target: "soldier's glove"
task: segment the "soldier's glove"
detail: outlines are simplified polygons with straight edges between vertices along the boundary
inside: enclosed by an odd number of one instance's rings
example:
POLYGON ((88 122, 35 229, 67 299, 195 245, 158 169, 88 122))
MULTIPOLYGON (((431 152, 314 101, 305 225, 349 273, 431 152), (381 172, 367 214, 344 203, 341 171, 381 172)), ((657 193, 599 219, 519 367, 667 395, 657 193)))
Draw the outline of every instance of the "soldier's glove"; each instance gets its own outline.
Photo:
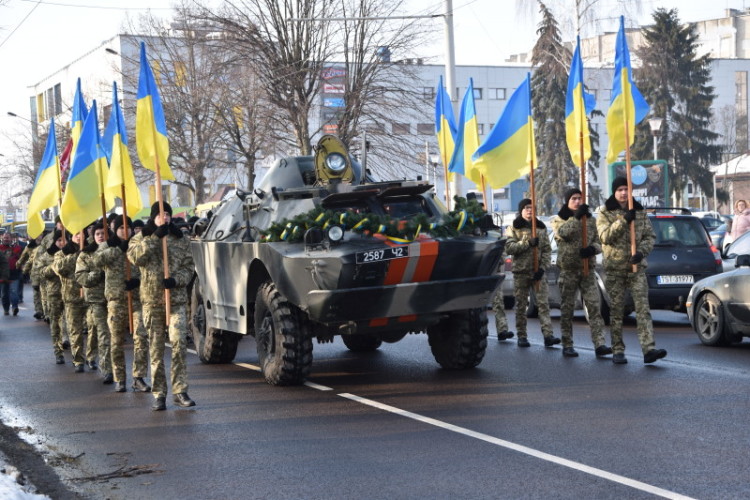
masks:
POLYGON ((539 238, 537 237, 531 237, 533 238, 529 238, 528 242, 530 247, 537 247, 539 244, 539 238))
POLYGON ((625 220, 629 223, 633 221, 636 217, 636 210, 634 209, 630 209, 625 212, 624 216, 625 220))
POLYGON ((176 287, 176 282, 174 278, 170 277, 168 278, 163 279, 163 285, 165 289, 171 289, 175 287, 176 287))
POLYGON ((53 244, 47 249, 47 253, 52 256, 56 254, 59 249, 53 241, 53 244))
POLYGON ((140 283, 140 279, 136 278, 132 278, 130 279, 125 281, 125 287, 126 291, 130 291, 135 289, 139 287, 140 283))
POLYGON ((120 240, 119 248, 125 253, 128 249, 130 240, 120 240))
POLYGON ((586 246, 588 247, 581 248, 579 251, 580 256, 583 258, 587 258, 596 255, 596 249, 592 246, 586 246))
POLYGON ((170 231, 170 227, 171 223, 169 224, 164 224, 160 226, 157 227, 153 234, 155 235, 159 238, 164 238, 170 231))
POLYGON ((89 244, 83 248, 82 252, 89 254, 95 252, 98 248, 99 245, 95 242, 89 244))
POLYGON ((545 272, 544 269, 539 268, 533 275, 533 280, 535 281, 539 281, 541 280, 545 272))
POLYGON ((581 204, 574 214, 574 217, 579 220, 583 218, 584 216, 589 217, 591 217, 591 214, 589 210, 589 206, 586 204, 581 204))
POLYGON ((35 239, 33 239, 29 241, 27 246, 28 246, 29 249, 33 249, 37 247, 38 245, 38 244, 35 239))
POLYGON ((66 255, 71 255, 75 253, 78 249, 78 246, 72 241, 68 241, 62 249, 63 254, 66 255))
POLYGON ((119 237, 115 234, 111 234, 109 238, 107 240, 107 245, 110 247, 117 247, 119 246, 121 241, 119 237))
POLYGON ((629 262, 632 264, 637 264, 641 262, 643 260, 644 256, 642 252, 638 251, 637 251, 630 257, 629 262))

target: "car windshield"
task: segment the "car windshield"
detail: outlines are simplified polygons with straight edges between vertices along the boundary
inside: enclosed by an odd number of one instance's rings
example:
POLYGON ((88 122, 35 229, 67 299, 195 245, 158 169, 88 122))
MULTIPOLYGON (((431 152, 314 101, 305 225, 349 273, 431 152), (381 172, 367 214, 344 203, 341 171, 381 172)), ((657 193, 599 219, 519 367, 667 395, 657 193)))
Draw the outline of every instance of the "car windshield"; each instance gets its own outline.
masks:
POLYGON ((700 219, 705 228, 709 231, 713 230, 722 225, 722 221, 720 219, 712 217, 704 217, 700 219))
POLYGON ((731 244, 727 251, 727 255, 730 257, 736 257, 737 255, 750 254, 750 232, 744 234, 731 244))
POLYGON ((656 235, 656 246, 679 246, 696 247, 707 246, 708 242, 706 232, 696 218, 685 218, 657 216, 657 217, 650 218, 656 235))

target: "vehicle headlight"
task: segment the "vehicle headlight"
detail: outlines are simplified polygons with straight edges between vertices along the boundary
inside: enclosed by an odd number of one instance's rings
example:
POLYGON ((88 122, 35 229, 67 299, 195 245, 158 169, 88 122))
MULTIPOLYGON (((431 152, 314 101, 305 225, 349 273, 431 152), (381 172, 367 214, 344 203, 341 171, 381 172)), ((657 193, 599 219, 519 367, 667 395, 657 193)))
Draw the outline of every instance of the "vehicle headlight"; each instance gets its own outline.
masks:
POLYGON ((342 226, 338 225, 333 225, 328 228, 327 234, 329 241, 336 243, 342 240, 344 235, 344 230, 342 226))
POLYGON ((338 174, 343 171, 346 167, 346 160, 342 154, 338 153, 331 153, 326 156, 325 163, 327 168, 333 172, 338 174))

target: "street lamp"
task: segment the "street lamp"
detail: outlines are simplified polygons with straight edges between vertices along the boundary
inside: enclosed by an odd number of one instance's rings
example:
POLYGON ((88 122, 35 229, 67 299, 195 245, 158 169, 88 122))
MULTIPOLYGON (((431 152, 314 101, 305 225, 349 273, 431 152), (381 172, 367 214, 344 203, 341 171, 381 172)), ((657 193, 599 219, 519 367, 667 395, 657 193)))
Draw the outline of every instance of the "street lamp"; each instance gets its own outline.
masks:
POLYGON ((653 117, 648 120, 651 132, 653 136, 653 152, 654 160, 658 159, 657 146, 658 136, 660 135, 660 131, 662 124, 664 120, 661 118, 653 117))

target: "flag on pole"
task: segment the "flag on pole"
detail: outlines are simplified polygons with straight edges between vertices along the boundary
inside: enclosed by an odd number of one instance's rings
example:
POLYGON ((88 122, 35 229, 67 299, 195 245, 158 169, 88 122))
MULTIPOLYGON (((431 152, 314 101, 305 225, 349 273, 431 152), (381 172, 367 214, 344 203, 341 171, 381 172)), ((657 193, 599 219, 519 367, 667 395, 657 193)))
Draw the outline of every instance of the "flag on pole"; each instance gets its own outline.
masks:
POLYGON ((479 146, 479 138, 474 96, 473 79, 470 77, 470 82, 463 99, 459 117, 458 129, 454 151, 449 166, 449 171, 463 175, 472 181, 478 186, 481 185, 481 174, 476 168, 472 159, 472 154, 476 151, 479 146))
POLYGON ((435 104, 435 127, 441 159, 444 166, 448 166, 455 147, 456 129, 455 118, 451 101, 449 96, 443 86, 443 80, 441 75, 438 85, 435 104))
POLYGON ((158 165, 161 178, 167 180, 175 180, 174 176, 168 164, 169 148, 165 118, 157 86, 146 56, 145 45, 142 41, 140 49, 140 69, 139 84, 137 94, 136 123, 136 143, 138 156, 144 167, 155 172, 158 165))
POLYGON ((81 79, 78 77, 73 103, 71 126, 71 148, 69 158, 74 158, 75 154, 75 150, 78 144, 82 131, 83 125, 88 114, 86 104, 81 91, 81 79))
POLYGON ((475 164, 490 185, 494 189, 500 188, 528 173, 531 165, 536 163, 536 156, 531 108, 531 94, 530 73, 522 84, 513 92, 496 124, 476 151, 473 156, 475 164))
POLYGON ((573 163, 577 166, 582 166, 591 157, 591 149, 590 132, 586 116, 593 111, 596 104, 594 96, 585 92, 583 80, 583 65, 580 53, 580 37, 578 37, 576 48, 573 55, 567 89, 566 102, 566 139, 573 163), (583 158, 581 158, 581 134, 583 138, 583 158))
MULTIPOLYGON (((76 233, 82 230, 90 223, 102 215, 102 206, 101 197, 106 180, 107 168, 105 155, 100 143, 96 105, 95 100, 84 123, 81 135, 72 164, 61 206, 60 216, 64 226, 72 233, 76 233)), ((113 197, 105 197, 105 211, 114 207, 113 197)))
POLYGON ((43 232, 45 225, 40 212, 56 205, 59 201, 61 193, 60 182, 60 165, 58 156, 54 119, 51 119, 45 150, 36 177, 31 196, 27 207, 28 217, 27 233, 31 238, 35 238, 43 232))
POLYGON ((114 197, 123 198, 122 189, 124 185, 127 213, 135 214, 142 209, 142 203, 140 191, 135 180, 133 169, 127 146, 127 132, 123 113, 119 103, 116 83, 113 83, 113 103, 109 121, 102 138, 102 145, 109 164, 109 169, 105 191, 114 197))
POLYGON ((630 59, 624 27, 624 16, 620 16, 620 26, 616 41, 615 66, 612 95, 610 105, 606 119, 606 124, 609 143, 607 154, 607 163, 613 163, 619 154, 634 142, 635 126, 646 117, 650 109, 647 103, 632 81, 632 72, 630 59), (629 143, 625 145, 625 128, 627 122, 629 143))

